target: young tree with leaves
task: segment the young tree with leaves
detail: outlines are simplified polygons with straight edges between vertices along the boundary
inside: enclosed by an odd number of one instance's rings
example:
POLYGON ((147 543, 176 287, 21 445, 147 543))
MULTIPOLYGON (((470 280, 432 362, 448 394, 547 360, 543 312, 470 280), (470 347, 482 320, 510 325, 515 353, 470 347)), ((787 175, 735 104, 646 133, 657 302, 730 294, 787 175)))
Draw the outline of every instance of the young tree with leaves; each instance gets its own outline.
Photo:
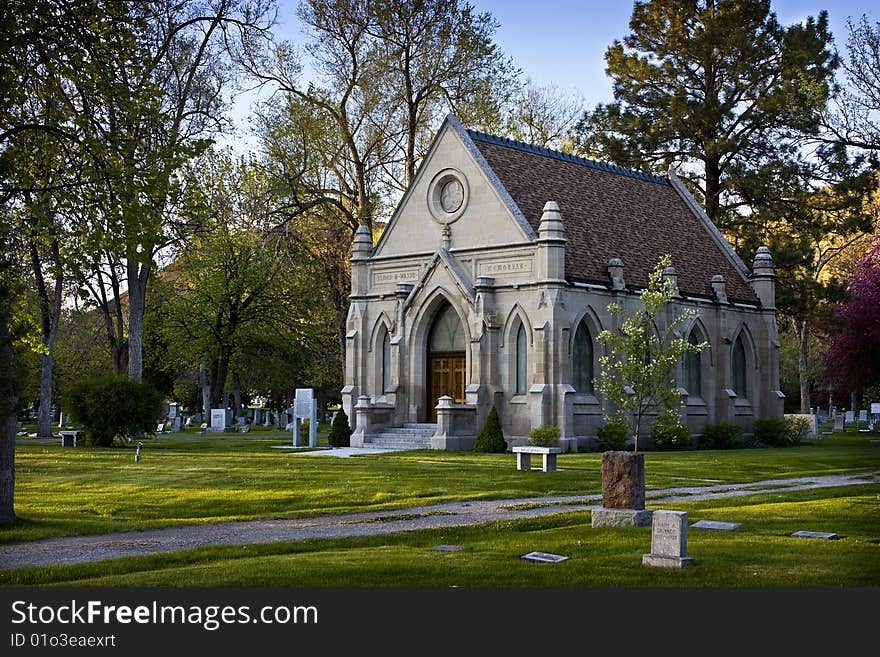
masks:
POLYGON ((671 258, 667 255, 661 258, 649 276, 648 286, 641 292, 639 307, 628 315, 618 303, 609 304, 608 312, 621 318, 620 330, 602 330, 596 339, 605 345, 606 353, 599 358, 601 374, 596 386, 610 407, 606 407, 606 420, 627 422, 630 427, 634 441, 634 451, 638 452, 638 440, 647 415, 656 414, 658 419, 670 423, 678 422, 676 415, 681 402, 675 381, 671 378, 673 370, 686 353, 699 351, 708 347, 707 343, 691 344, 686 338, 676 337, 677 328, 697 315, 695 310, 686 310, 665 323, 663 317, 676 295, 675 285, 664 273, 671 265, 671 258))

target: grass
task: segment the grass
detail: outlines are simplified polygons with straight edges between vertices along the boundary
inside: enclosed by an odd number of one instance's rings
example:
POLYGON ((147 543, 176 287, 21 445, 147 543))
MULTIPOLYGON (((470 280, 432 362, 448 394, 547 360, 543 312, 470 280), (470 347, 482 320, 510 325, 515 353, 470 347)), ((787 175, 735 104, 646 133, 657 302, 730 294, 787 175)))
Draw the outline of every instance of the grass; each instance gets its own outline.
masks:
MULTIPOLYGON (((783 484, 768 493, 703 501, 690 499, 662 506, 688 512, 690 523, 703 519, 743 523, 735 532, 690 531, 687 550, 695 565, 675 572, 641 567, 641 556, 650 549, 650 528, 591 528, 589 511, 571 511, 544 517, 461 528, 425 530, 359 538, 216 547, 85 564, 0 571, 0 586, 120 586, 473 587, 693 587, 880 586, 880 485, 867 483, 841 488, 793 491, 783 484), (569 556, 560 564, 534 564, 519 557, 534 550, 569 556), (840 541, 793 539, 789 534, 802 529, 838 533, 840 541), (460 552, 437 552, 434 545, 462 545, 460 552)), ((517 472, 512 455, 419 451, 341 458, 322 455, 306 456, 272 448, 288 442, 286 436, 163 436, 145 442, 142 461, 135 464, 133 448, 62 448, 57 444, 22 441, 16 451, 16 522, 0 526, 0 542, 238 519, 301 516, 361 510, 382 510, 454 500, 600 494, 600 454, 562 454, 555 473, 517 472)), ((880 443, 871 442, 872 435, 853 432, 791 448, 645 453, 648 489, 880 470, 880 443)))
POLYGON ((463 528, 426 530, 371 537, 207 548, 146 557, 128 558, 76 566, 28 568, 0 572, 0 585, 81 586, 220 586, 343 587, 699 587, 860 587, 880 585, 880 504, 877 500, 878 485, 868 485, 831 489, 789 492, 674 505, 667 507, 689 512, 689 523, 701 519, 734 520, 743 524, 734 532, 689 531, 688 554, 696 560, 693 566, 677 571, 642 567, 640 560, 651 544, 650 528, 591 528, 589 512, 571 512, 553 516, 463 528), (568 556, 569 560, 556 564, 536 564, 522 560, 520 556, 535 550, 568 556), (789 534, 804 528, 839 533, 840 541, 795 539, 789 534), (432 548, 441 545, 460 545, 460 552, 441 552, 432 548))
MULTIPOLYGON (((51 536, 91 534, 198 523, 273 517, 279 518, 367 510, 389 509, 459 500, 498 499, 560 495, 600 494, 600 453, 560 454, 557 473, 518 472, 511 454, 477 454, 466 452, 413 451, 344 458, 319 455, 309 457, 272 447, 288 443, 285 435, 276 438, 232 436, 225 438, 199 436, 188 438, 165 435, 144 442, 141 463, 134 463, 134 448, 59 447, 58 443, 20 443, 16 450, 16 511, 20 519, 0 526, 0 543, 34 540, 51 536)), ((791 448, 645 453, 647 489, 749 481, 814 475, 880 470, 880 443, 871 443, 865 434, 849 433, 791 448)))

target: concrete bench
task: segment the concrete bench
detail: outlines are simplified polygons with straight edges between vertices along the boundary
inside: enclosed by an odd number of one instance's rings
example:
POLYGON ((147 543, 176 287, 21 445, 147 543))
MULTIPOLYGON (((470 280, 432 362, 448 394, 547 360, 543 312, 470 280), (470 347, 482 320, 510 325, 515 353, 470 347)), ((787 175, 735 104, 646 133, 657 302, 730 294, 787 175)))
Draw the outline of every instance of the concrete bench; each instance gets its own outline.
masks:
POLYGON ((78 438, 82 432, 78 430, 63 430, 59 432, 61 437, 61 447, 76 447, 78 438))
POLYGON ((511 449, 517 456, 517 470, 526 471, 531 470, 531 455, 538 454, 542 455, 543 461, 541 470, 545 472, 556 471, 556 455, 562 452, 562 449, 558 447, 550 447, 532 446, 516 446, 511 449))

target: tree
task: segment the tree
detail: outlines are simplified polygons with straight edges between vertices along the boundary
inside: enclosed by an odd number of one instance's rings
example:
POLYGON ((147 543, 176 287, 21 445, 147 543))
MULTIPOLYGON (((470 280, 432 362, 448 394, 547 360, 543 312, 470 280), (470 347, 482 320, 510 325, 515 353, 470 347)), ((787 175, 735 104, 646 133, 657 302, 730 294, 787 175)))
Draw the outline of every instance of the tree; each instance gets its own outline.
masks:
POLYGON ((828 381, 857 393, 871 386, 880 384, 880 238, 875 238, 873 246, 859 263, 848 284, 849 300, 837 306, 838 331, 834 334, 825 356, 825 376, 828 381))
POLYGON ((635 169, 664 172, 672 164, 678 168, 714 223, 725 229, 739 218, 741 178, 766 169, 769 176, 782 163, 796 162, 800 137, 815 133, 831 90, 832 74, 839 61, 833 51, 826 12, 789 27, 780 26, 770 8, 770 0, 652 0, 635 3, 628 35, 606 50, 606 73, 612 78, 615 101, 585 114, 577 130, 580 152, 635 169))
POLYGON ((705 342, 695 345, 680 337, 675 337, 677 327, 696 316, 696 310, 686 310, 661 326, 663 314, 674 300, 676 292, 674 285, 664 272, 671 266, 671 258, 667 255, 661 258, 649 277, 648 285, 640 295, 640 308, 626 316, 622 307, 615 303, 609 304, 608 311, 622 320, 619 330, 602 330, 596 339, 605 345, 606 353, 598 359, 602 368, 597 388, 611 406, 605 409, 606 421, 626 421, 630 426, 634 440, 634 451, 638 452, 638 439, 645 417, 655 412, 659 419, 669 424, 677 422, 676 414, 680 404, 680 396, 671 374, 676 365, 686 353, 699 351, 709 346, 705 342))
POLYGON ((328 437, 329 444, 334 447, 346 447, 350 445, 350 438, 352 430, 349 424, 348 419, 343 409, 340 408, 333 420, 328 437))
POLYGON ((177 176, 183 163, 204 150, 207 140, 223 126, 224 95, 234 74, 228 54, 236 32, 246 41, 258 40, 268 28, 270 3, 265 0, 185 0, 152 0, 148 2, 108 3, 105 20, 113 26, 105 39, 93 45, 93 67, 97 74, 78 89, 96 153, 92 163, 102 184, 96 190, 96 200, 104 230, 96 234, 86 253, 108 253, 109 275, 118 276, 123 265, 125 280, 113 282, 114 290, 124 286, 127 296, 128 376, 140 381, 143 367, 142 335, 146 290, 158 253, 174 241, 175 197, 179 188, 177 176))
POLYGON ((385 135, 392 144, 402 131, 403 173, 400 188, 405 189, 413 179, 418 165, 432 139, 431 129, 450 111, 466 123, 476 125, 497 121, 506 100, 515 92, 517 72, 493 41, 497 23, 489 12, 475 13, 472 5, 464 0, 368 0, 368 11, 363 14, 369 33, 376 39, 372 49, 379 56, 385 87, 383 92, 393 111, 392 131, 385 135))
POLYGON ((476 437, 473 450, 476 452, 499 453, 503 453, 507 451, 507 444, 504 438, 503 431, 498 413, 494 404, 490 409, 484 425, 476 437))
POLYGON ((814 336, 826 336, 833 316, 833 305, 843 297, 844 285, 834 274, 836 260, 876 228, 877 212, 871 206, 870 199, 877 187, 877 176, 870 171, 856 176, 857 170, 841 152, 842 159, 824 175, 826 186, 816 189, 818 169, 813 168, 810 180, 801 176, 787 177, 782 173, 772 181, 763 181, 743 192, 754 210, 750 215, 742 219, 738 234, 737 246, 741 252, 753 252, 761 245, 767 245, 773 254, 777 273, 777 304, 783 320, 796 340, 801 413, 808 413, 816 377, 812 367, 814 336), (773 188, 763 188, 768 182, 773 188))
POLYGON ((575 92, 566 92, 553 85, 538 85, 528 79, 522 86, 504 110, 503 133, 507 137, 538 146, 572 153, 575 148, 571 133, 584 113, 583 98, 575 92))
POLYGON ((872 26, 864 14, 857 21, 847 20, 848 37, 847 42, 848 56, 843 62, 846 84, 835 98, 836 111, 826 114, 824 124, 829 134, 824 138, 830 142, 876 153, 880 150, 880 126, 877 121, 877 114, 880 110, 880 20, 872 26))

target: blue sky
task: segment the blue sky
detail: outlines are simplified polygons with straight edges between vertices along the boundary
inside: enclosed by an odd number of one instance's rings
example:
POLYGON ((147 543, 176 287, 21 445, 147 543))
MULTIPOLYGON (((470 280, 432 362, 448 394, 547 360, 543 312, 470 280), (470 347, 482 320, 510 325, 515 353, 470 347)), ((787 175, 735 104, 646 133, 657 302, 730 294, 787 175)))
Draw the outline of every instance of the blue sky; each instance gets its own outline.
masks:
MULTIPOLYGON (((633 3, 625 0, 585 1, 563 0, 470 0, 478 10, 492 13, 500 24, 495 40, 523 71, 540 84, 555 84, 564 89, 575 90, 583 95, 588 106, 613 99, 611 85, 605 74, 604 54, 609 44, 627 34, 633 3)), ((880 12, 873 3, 866 0, 822 3, 808 0, 776 0, 770 5, 781 25, 788 25, 804 20, 808 15, 817 16, 822 9, 828 10, 830 24, 838 49, 844 50, 846 38, 846 18, 866 14, 872 22, 880 20, 880 12)))
MULTIPOLYGON (((554 84, 561 89, 582 95, 586 107, 612 100, 611 82, 605 75, 604 53, 611 43, 627 34, 633 3, 628 0, 470 0, 478 11, 491 13, 499 24, 495 40, 503 50, 525 74, 541 85, 554 84)), ((823 8, 828 11, 831 28, 838 48, 843 54, 846 40, 846 19, 866 14, 872 23, 880 20, 880 11, 868 0, 841 0, 823 3, 812 0, 773 0, 771 7, 781 24, 789 25, 817 15, 823 8)), ((303 43, 295 13, 300 0, 279 0, 277 38, 303 43)), ((238 123, 242 125, 241 114, 247 114, 241 101, 235 111, 238 123)))

